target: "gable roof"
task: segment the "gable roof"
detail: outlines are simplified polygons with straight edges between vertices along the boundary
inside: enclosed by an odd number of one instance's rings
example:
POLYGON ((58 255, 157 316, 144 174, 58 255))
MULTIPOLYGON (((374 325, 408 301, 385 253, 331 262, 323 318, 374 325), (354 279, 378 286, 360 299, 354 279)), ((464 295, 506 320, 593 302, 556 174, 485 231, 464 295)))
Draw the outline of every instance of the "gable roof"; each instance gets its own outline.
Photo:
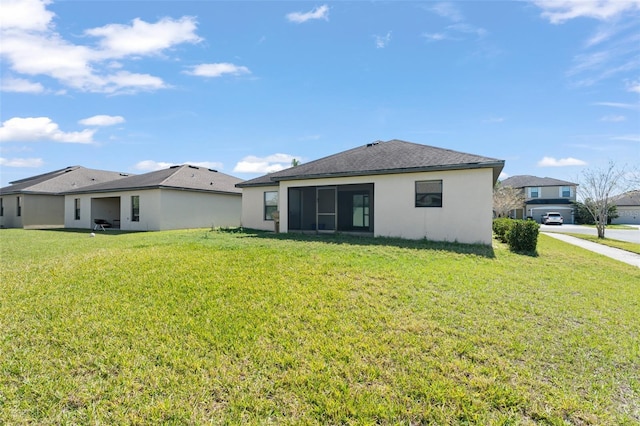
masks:
POLYGON ((578 184, 553 178, 545 177, 539 177, 528 175, 518 175, 507 178, 501 181, 502 185, 516 188, 533 187, 556 186, 577 186, 578 184))
POLYGON ((492 158, 398 140, 392 140, 385 142, 376 142, 355 148, 294 167, 246 181, 236 186, 241 187, 273 185, 280 181, 291 180, 370 175, 379 174, 391 174, 430 171, 455 170, 474 168, 493 168, 494 182, 504 166, 504 161, 492 158))
POLYGON ((632 190, 612 198, 613 203, 617 206, 640 206, 640 190, 632 190))
POLYGON ((11 182, 11 185, 0 188, 0 194, 4 195, 15 194, 39 194, 60 195, 64 192, 100 183, 113 181, 125 178, 128 174, 116 172, 90 169, 80 166, 72 166, 39 175, 11 182))
POLYGON ((210 169, 189 165, 180 165, 139 175, 135 175, 115 181, 106 182, 67 192, 67 194, 112 192, 123 191, 153 189, 173 189, 222 193, 240 194, 242 192, 234 186, 243 180, 210 169))

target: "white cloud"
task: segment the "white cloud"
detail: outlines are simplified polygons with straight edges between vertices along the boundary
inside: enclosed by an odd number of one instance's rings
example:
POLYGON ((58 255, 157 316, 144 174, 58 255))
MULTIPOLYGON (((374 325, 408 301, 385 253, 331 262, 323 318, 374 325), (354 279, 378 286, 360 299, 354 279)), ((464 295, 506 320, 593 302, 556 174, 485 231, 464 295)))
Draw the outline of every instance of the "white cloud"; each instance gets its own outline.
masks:
POLYGON ((391 31, 388 31, 386 35, 384 36, 376 35, 374 36, 375 40, 376 48, 384 48, 390 43, 391 39, 391 31))
POLYGON ((8 167, 25 168, 34 168, 41 167, 45 162, 40 158, 13 158, 9 159, 0 157, 0 166, 8 167))
POLYGON ((424 37, 431 41, 439 41, 449 39, 450 37, 443 33, 424 33, 423 36, 424 37))
POLYGON ((621 122, 626 121, 626 116, 620 115, 608 115, 601 117, 600 121, 607 122, 621 122))
POLYGON ((626 84, 627 91, 640 94, 640 81, 628 81, 626 84))
POLYGON ((536 164, 540 167, 554 167, 577 166, 582 166, 587 164, 585 161, 569 157, 561 159, 557 159, 553 157, 546 157, 546 156, 536 164))
POLYGON ((229 63, 213 63, 209 64, 202 64, 192 67, 192 71, 186 71, 185 73, 190 75, 208 77, 219 77, 225 74, 237 75, 250 74, 250 70, 244 66, 239 66, 229 63))
POLYGON ((15 117, 3 122, 0 128, 0 142, 5 142, 52 141, 62 143, 77 143, 88 144, 93 143, 92 137, 96 131, 87 129, 77 132, 63 132, 56 123, 47 117, 29 117, 25 118, 15 117))
POLYGON ((510 175, 504 172, 501 172, 498 178, 499 181, 501 181, 508 178, 510 175))
POLYGON ((223 164, 219 162, 194 162, 188 161, 180 163, 159 162, 152 160, 145 160, 137 163, 134 167, 136 170, 145 171, 153 171, 165 169, 171 167, 171 166, 187 164, 195 166, 200 167, 217 170, 223 168, 223 164))
POLYGON ((193 17, 186 16, 176 20, 169 18, 162 18, 156 23, 149 23, 137 18, 133 20, 131 25, 111 24, 101 27, 86 30, 85 34, 102 38, 99 44, 105 57, 110 59, 133 55, 155 55, 180 43, 199 43, 202 39, 194 33, 198 24, 193 17))
MULTIPOLYGON (((98 46, 75 44, 63 38, 51 23, 54 14, 46 10, 49 1, 23 0, 8 0, 2 2, 0 12, 3 18, 0 35, 3 41, 0 50, 3 62, 15 73, 27 76, 46 76, 58 81, 61 85, 85 92, 108 93, 132 93, 144 90, 155 90, 169 87, 161 78, 147 74, 126 71, 123 59, 138 59, 142 56, 157 56, 180 44, 201 42, 201 38, 195 34, 197 23, 193 17, 183 17, 179 19, 163 18, 154 23, 149 23, 137 18, 129 25, 113 24, 86 30, 84 35, 98 37, 98 46)), ((21 84, 23 89, 35 91, 38 87, 21 84)))
POLYGON ((79 120, 79 124, 90 126, 109 126, 117 124, 124 123, 125 121, 124 117, 120 116, 96 115, 91 117, 79 120))
POLYGON ((600 106, 604 106, 616 108, 627 109, 636 110, 640 108, 640 105, 636 104, 632 104, 615 102, 594 102, 596 103, 592 103, 592 105, 600 106))
POLYGON ((464 20, 463 16, 461 12, 458 7, 454 4, 449 2, 437 3, 429 9, 432 11, 442 17, 449 19, 452 21, 457 22, 464 20))
POLYGON ((327 4, 320 6, 308 12, 292 12, 286 15, 287 20, 291 22, 299 23, 303 23, 310 20, 317 19, 321 19, 328 20, 329 8, 327 4))
POLYGON ((51 21, 55 15, 53 12, 46 10, 45 6, 52 2, 48 0, 3 0, 0 4, 0 16, 2 16, 2 21, 0 21, 0 25, 3 31, 19 30, 24 31, 45 31, 49 26, 51 21))
POLYGON ((44 87, 39 83, 34 83, 29 81, 25 79, 17 78, 10 78, 3 78, 0 82, 0 91, 8 92, 25 93, 40 93, 44 92, 44 87))
POLYGON ((543 10, 542 16, 548 19, 552 24, 560 24, 572 19, 582 17, 591 18, 604 21, 614 18, 624 13, 632 12, 635 10, 640 10, 640 0, 597 0, 587 1, 565 0, 533 0, 533 3, 543 10))
POLYGON ((266 157, 247 156, 237 163, 233 170, 234 172, 241 173, 270 173, 282 170, 291 167, 291 162, 296 157, 286 154, 277 153, 266 157))
POLYGON ((469 35, 474 35, 481 38, 489 33, 484 29, 468 23, 462 14, 457 5, 447 2, 437 3, 433 6, 426 9, 442 17, 449 19, 453 24, 448 25, 441 31, 433 33, 424 33, 421 35, 431 41, 437 41, 448 40, 459 41, 467 39, 469 35))
POLYGON ((621 135, 623 136, 618 136, 611 138, 614 140, 630 141, 635 142, 640 142, 640 135, 621 135))

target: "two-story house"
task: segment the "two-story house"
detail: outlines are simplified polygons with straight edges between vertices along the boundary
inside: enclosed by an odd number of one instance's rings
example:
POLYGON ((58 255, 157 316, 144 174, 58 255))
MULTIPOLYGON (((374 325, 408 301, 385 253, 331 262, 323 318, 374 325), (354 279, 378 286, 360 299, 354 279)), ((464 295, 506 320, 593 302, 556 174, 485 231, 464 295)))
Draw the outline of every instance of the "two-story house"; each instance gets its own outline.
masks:
POLYGON ((523 190, 524 200, 523 207, 513 210, 511 216, 520 219, 529 217, 540 223, 544 215, 548 212, 559 212, 564 217, 564 223, 573 224, 575 211, 574 204, 576 200, 576 191, 578 184, 548 177, 540 177, 525 175, 519 175, 510 177, 502 181, 502 185, 517 188, 523 190))

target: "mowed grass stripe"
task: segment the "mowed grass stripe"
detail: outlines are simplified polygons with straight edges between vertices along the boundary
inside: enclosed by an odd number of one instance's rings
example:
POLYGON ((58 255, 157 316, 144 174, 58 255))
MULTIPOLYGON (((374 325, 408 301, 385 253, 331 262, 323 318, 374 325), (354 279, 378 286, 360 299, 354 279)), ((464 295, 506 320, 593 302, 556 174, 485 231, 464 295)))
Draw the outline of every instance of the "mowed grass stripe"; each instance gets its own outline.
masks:
POLYGON ((640 341, 640 273, 636 269, 541 235, 537 257, 513 254, 497 243, 493 251, 480 247, 391 240, 273 236, 267 234, 198 230, 114 235, 45 231, 1 230, 2 265, 0 291, 0 423, 216 423, 297 424, 446 423, 523 424, 531 423, 632 424, 640 421, 640 341))

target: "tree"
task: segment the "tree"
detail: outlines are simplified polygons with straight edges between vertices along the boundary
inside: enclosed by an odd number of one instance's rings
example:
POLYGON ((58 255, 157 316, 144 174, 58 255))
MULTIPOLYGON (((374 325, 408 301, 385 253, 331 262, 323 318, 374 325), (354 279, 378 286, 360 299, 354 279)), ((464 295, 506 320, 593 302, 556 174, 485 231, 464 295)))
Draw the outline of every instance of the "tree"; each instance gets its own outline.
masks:
POLYGON ((510 211, 524 207, 524 194, 521 189, 508 186, 504 186, 501 182, 497 182, 494 188, 493 197, 493 209, 496 217, 507 217, 510 211))
POLYGON ((624 167, 619 167, 613 162, 609 162, 608 166, 600 168, 590 168, 583 171, 579 180, 578 195, 584 207, 591 216, 595 223, 597 230, 598 238, 605 238, 605 230, 609 220, 609 216, 612 211, 612 197, 618 194, 625 192, 633 182, 631 178, 637 179, 637 174, 631 173, 624 167))
POLYGON ((300 161, 294 158, 293 158, 291 162, 291 166, 294 167, 298 166, 299 164, 300 166, 300 161))

